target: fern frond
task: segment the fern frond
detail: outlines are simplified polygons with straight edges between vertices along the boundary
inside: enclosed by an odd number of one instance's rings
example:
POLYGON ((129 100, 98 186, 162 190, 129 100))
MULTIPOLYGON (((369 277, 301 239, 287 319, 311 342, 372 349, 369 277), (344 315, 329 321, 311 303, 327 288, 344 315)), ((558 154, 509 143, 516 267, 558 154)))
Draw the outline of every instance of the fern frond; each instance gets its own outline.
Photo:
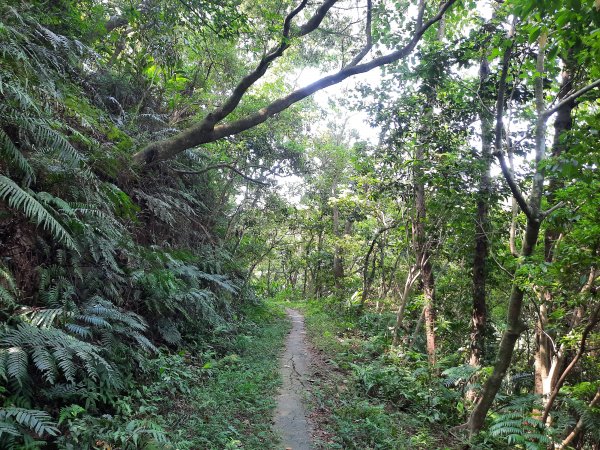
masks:
POLYGON ((59 434, 59 431, 56 427, 49 414, 43 411, 12 407, 6 407, 4 408, 0 408, 0 423, 9 423, 13 422, 34 432, 40 436, 48 435, 55 436, 59 434))
POLYGON ((62 308, 52 308, 50 309, 27 309, 22 312, 21 311, 21 315, 34 326, 42 328, 47 328, 53 325, 56 318, 60 315, 65 314, 65 310, 62 308))
POLYGON ((16 426, 8 422, 0 421, 0 438, 4 435, 19 436, 22 434, 21 433, 17 428, 16 426))
POLYGON ((83 338, 89 338, 93 335, 89 327, 82 326, 78 324, 70 323, 65 324, 65 329, 72 334, 79 336, 83 338))
POLYGON ((12 292, 0 285, 0 303, 3 307, 5 309, 12 308, 16 306, 17 306, 16 298, 12 292))
POLYGON ((172 321, 167 319, 161 318, 158 322, 157 328, 162 338, 168 343, 173 345, 177 345, 181 342, 182 338, 181 334, 177 328, 176 324, 172 321))
POLYGON ((35 181, 35 175, 31 166, 21 152, 15 145, 10 138, 0 126, 0 154, 7 160, 16 166, 23 175, 24 177, 23 181, 26 186, 35 181))
POLYGON ((28 365, 28 357, 26 352, 22 348, 16 347, 9 347, 11 348, 0 350, 6 352, 7 357, 2 359, 6 364, 6 369, 1 371, 18 382, 17 383, 22 387, 28 379, 27 367, 28 365))
MULTIPOLYGON (((0 345, 9 349, 1 349, 2 352, 8 352, 6 373, 9 378, 14 378, 20 383, 27 378, 27 354, 36 352, 42 358, 39 348, 46 349, 53 357, 56 365, 67 380, 74 383, 78 370, 83 369, 87 376, 94 380, 98 380, 99 367, 108 377, 105 382, 113 385, 119 382, 118 377, 112 366, 100 354, 100 349, 93 345, 82 341, 56 328, 37 328, 27 324, 20 324, 17 328, 5 332, 0 338, 0 345)), ((52 378, 52 367, 42 363, 38 368, 47 379, 52 378)))
POLYGON ((9 207, 13 208, 21 212, 31 221, 49 231, 58 242, 62 242, 69 248, 76 250, 77 248, 74 240, 62 225, 35 199, 33 195, 24 190, 11 180, 4 175, 0 175, 0 199, 7 201, 9 207))
POLYGON ((44 378, 48 383, 52 384, 56 381, 57 371, 55 362, 53 356, 49 353, 47 349, 42 347, 35 347, 32 352, 32 359, 36 368, 42 373, 44 378))
POLYGON ((135 332, 131 332, 131 335, 136 342, 143 348, 151 352, 158 352, 157 348, 150 340, 140 333, 133 331, 135 332))
POLYGON ((18 290, 16 284, 12 275, 7 269, 1 266, 0 267, 0 280, 2 280, 6 283, 7 287, 11 292, 16 294, 18 290))

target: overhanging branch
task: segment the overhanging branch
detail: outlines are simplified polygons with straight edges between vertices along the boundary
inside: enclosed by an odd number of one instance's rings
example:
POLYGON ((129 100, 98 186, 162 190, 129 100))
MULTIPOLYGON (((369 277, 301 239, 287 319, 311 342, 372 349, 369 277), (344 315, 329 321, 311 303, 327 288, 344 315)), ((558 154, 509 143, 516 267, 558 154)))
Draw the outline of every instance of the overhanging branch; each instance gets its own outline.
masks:
MULTIPOLYGON (((257 69, 238 85, 237 94, 231 96, 223 107, 209 115, 202 121, 166 140, 152 143, 133 156, 134 161, 139 164, 151 165, 174 157, 185 150, 200 145, 216 141, 225 137, 233 135, 257 126, 276 114, 288 108, 293 104, 325 88, 339 83, 352 76, 370 71, 375 68, 398 61, 411 53, 423 35, 430 27, 441 19, 446 12, 457 0, 449 0, 443 4, 435 15, 415 31, 411 39, 402 48, 364 63, 345 67, 336 73, 326 76, 275 101, 260 110, 241 119, 228 123, 216 125, 216 123, 229 115, 236 108, 245 91, 265 73, 257 69)), ((316 29, 335 2, 330 0, 323 3, 312 18, 300 29, 299 35, 310 29, 316 29)))
POLYGON ((372 0, 367 0, 367 12, 365 28, 365 45, 346 67, 350 67, 356 65, 368 54, 372 47, 372 0))
MULTIPOLYGON (((213 126, 233 112, 248 89, 256 83, 266 72, 272 62, 276 59, 283 55, 284 51, 290 46, 290 33, 292 20, 306 7, 308 0, 303 0, 300 4, 285 17, 280 43, 265 56, 261 60, 255 70, 243 78, 223 105, 207 116, 204 121, 204 126, 207 127, 213 126)), ((327 0, 316 12, 306 24, 300 28, 299 36, 312 32, 318 27, 329 10, 337 0, 327 0)))
POLYGON ((543 116, 546 119, 556 112, 565 105, 575 101, 580 97, 596 87, 600 87, 600 78, 592 83, 582 88, 570 95, 566 97, 561 101, 557 104, 548 110, 544 111, 543 116))

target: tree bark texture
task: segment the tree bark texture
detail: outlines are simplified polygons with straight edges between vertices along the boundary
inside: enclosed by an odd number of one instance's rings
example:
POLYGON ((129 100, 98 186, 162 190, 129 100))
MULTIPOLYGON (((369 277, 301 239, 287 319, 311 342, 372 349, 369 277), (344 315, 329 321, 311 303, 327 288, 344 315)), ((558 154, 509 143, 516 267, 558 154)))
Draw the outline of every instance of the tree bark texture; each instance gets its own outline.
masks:
MULTIPOLYGON (((487 278, 486 263, 489 247, 488 233, 489 229, 489 207, 491 188, 490 168, 492 159, 493 127, 493 118, 487 110, 481 109, 480 118, 482 131, 481 138, 481 167, 475 226, 475 245, 473 263, 473 276, 472 298, 473 302, 469 365, 480 366, 484 357, 487 316, 486 293, 486 284, 487 278)), ((486 54, 480 62, 480 85, 485 85, 489 72, 486 54)))

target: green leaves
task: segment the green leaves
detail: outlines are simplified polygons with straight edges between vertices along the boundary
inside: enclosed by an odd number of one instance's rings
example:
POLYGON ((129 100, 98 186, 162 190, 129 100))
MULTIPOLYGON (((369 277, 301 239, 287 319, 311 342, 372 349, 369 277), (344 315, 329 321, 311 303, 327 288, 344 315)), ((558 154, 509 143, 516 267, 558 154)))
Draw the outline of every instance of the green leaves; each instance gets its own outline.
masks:
POLYGON ((22 432, 20 428, 24 428, 28 431, 32 432, 39 436, 57 436, 59 431, 49 414, 43 411, 27 409, 15 407, 0 407, 0 439, 5 433, 14 436, 19 436, 22 432))
POLYGON ((530 450, 543 450, 552 442, 545 424, 537 418, 533 416, 532 411, 536 404, 537 398, 534 396, 514 397, 509 404, 498 413, 494 415, 492 423, 489 428, 489 434, 493 437, 503 438, 509 445, 515 446, 521 445, 530 450))
POLYGON ((35 368, 40 371, 46 380, 52 385, 60 372, 69 383, 76 383, 80 371, 96 382, 103 382, 116 388, 120 383, 119 377, 113 366, 100 355, 100 348, 77 339, 56 328, 38 328, 25 324, 21 324, 16 328, 5 331, 0 336, 0 374, 4 374, 6 380, 13 379, 21 386, 31 383, 30 375, 28 371, 28 359, 30 354, 35 368))
POLYGON ((77 250, 77 245, 71 236, 64 227, 36 198, 36 194, 20 187, 10 179, 3 175, 0 175, 0 199, 6 201, 8 206, 17 210, 35 224, 40 226, 51 234, 54 239, 71 249, 77 250))

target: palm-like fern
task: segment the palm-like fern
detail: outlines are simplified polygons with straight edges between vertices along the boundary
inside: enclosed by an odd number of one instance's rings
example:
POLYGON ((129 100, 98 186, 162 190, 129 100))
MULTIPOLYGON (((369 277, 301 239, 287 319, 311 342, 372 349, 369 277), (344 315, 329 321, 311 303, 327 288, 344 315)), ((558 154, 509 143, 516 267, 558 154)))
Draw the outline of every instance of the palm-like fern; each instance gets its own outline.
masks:
POLYGON ((511 401, 503 410, 494 417, 493 422, 489 428, 489 432, 491 436, 505 440, 508 444, 517 448, 525 448, 528 450, 543 450, 552 442, 549 436, 552 431, 540 420, 531 414, 534 409, 538 400, 537 396, 530 395, 516 398, 511 401))
POLYGON ((40 371, 43 377, 48 383, 53 384, 62 376, 69 382, 76 383, 79 372, 83 372, 89 378, 97 382, 101 381, 111 386, 118 386, 120 382, 119 376, 112 364, 107 361, 102 357, 100 348, 80 340, 56 328, 38 328, 28 324, 20 324, 17 328, 9 330, 0 335, 0 376, 7 381, 13 379, 21 386, 30 382, 28 367, 30 358, 36 369, 40 371))
POLYGON ((76 249, 77 247, 74 240, 64 227, 36 198, 36 194, 31 191, 27 191, 16 184, 15 182, 3 175, 0 175, 0 199, 6 201, 8 206, 24 214, 30 220, 37 225, 42 226, 44 230, 49 231, 56 240, 63 243, 69 248, 76 249))
POLYGON ((52 420, 49 414, 43 411, 27 409, 15 407, 0 407, 0 443, 2 443, 2 438, 8 436, 21 436, 24 429, 32 432, 39 436, 49 435, 56 436, 59 432, 52 420))

